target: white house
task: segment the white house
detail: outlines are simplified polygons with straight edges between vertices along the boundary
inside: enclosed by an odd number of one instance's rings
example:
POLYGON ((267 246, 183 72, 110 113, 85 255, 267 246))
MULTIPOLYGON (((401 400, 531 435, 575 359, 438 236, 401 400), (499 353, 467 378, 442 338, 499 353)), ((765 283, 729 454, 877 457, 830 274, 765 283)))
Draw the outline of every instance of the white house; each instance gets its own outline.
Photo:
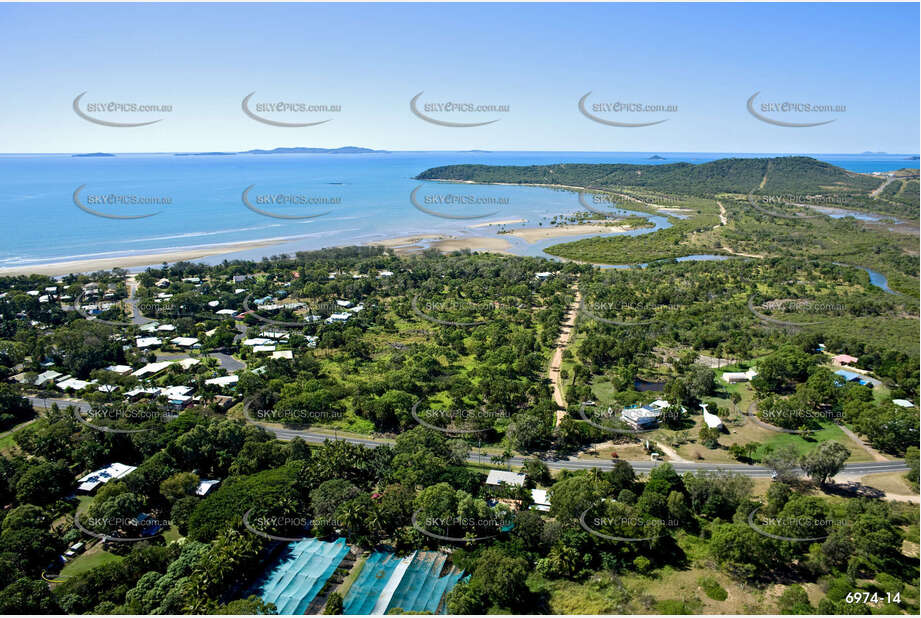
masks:
POLYGON ((46 382, 51 381, 63 375, 59 372, 53 370, 49 370, 37 375, 34 384, 37 386, 41 386, 46 382))
POLYGON ((84 389, 90 385, 96 383, 96 379, 90 382, 77 379, 78 378, 70 378, 61 382, 57 383, 57 387, 63 390, 70 390, 79 391, 84 389))
POLYGON ((631 427, 636 430, 648 430, 657 428, 661 411, 647 406, 623 409, 621 413, 621 420, 631 427))
POLYGON ((326 323, 332 324, 333 323, 344 323, 350 318, 352 314, 347 312, 343 312, 341 313, 333 313, 330 317, 326 319, 326 323))
POLYGON ((250 338, 243 341, 241 345, 248 346, 260 346, 271 345, 276 342, 272 339, 260 337, 255 338, 250 338))
POLYGON ((167 368, 173 361, 167 360, 169 361, 163 361, 150 363, 130 374, 135 377, 142 377, 149 374, 155 374, 167 368))
POLYGON ((132 367, 127 365, 113 365, 105 368, 105 370, 122 375, 126 375, 132 373, 132 367))
POLYGON ((219 480, 200 480, 199 484, 195 491, 196 495, 201 496, 205 496, 216 486, 222 481, 219 480))
POLYGON ((200 347, 198 338, 190 337, 176 337, 171 339, 171 343, 175 344, 181 347, 192 347, 198 345, 200 347))
POLYGON ((136 467, 118 463, 113 463, 108 466, 93 472, 77 480, 78 484, 77 490, 84 492, 91 492, 99 486, 112 480, 122 478, 136 469, 136 467))
POLYGON ((141 349, 145 348, 158 346, 162 344, 162 340, 156 337, 137 337, 136 340, 136 346, 141 349))
POLYGON ((747 372, 724 372, 721 377, 725 381, 730 384, 749 381, 758 375, 756 370, 754 368, 750 368, 747 372))
POLYGON ((495 486, 507 485, 512 486, 523 486, 526 478, 524 474, 509 472, 511 471, 494 470, 490 470, 486 481, 486 485, 495 486))
POLYGON ((546 512, 550 510, 550 501, 547 490, 537 489, 531 489, 531 496, 533 503, 532 509, 546 512))
POLYGON ((236 384, 239 380, 239 376, 235 375, 231 375, 229 376, 225 376, 214 378, 209 379, 205 381, 205 385, 214 385, 218 386, 222 388, 236 384))

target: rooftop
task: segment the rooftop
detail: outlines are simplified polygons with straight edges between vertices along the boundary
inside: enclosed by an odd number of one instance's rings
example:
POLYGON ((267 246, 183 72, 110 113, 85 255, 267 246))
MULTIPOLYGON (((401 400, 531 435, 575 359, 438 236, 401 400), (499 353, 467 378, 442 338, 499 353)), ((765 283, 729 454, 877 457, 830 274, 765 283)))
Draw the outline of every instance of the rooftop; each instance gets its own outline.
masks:
POLYGON ((494 470, 490 470, 486 482, 487 485, 492 485, 496 486, 500 485, 523 486, 526 478, 524 474, 509 472, 511 471, 494 470))

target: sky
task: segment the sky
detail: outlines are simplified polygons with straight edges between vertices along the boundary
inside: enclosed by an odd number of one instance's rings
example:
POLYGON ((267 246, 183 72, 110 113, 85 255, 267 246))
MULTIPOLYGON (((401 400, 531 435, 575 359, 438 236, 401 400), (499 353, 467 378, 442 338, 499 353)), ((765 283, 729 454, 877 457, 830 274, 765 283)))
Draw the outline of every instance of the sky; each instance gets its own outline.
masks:
POLYGON ((553 150, 576 151, 789 153, 919 153, 919 4, 669 4, 0 4, 1 153, 233 151, 284 146, 340 147, 348 145, 391 150, 553 150), (88 105, 111 102, 172 106, 164 112, 90 112, 88 105), (339 106, 339 111, 274 112, 263 105, 276 102, 339 106), (446 103, 507 106, 507 112, 439 111, 433 104, 446 103), (78 107, 91 118, 132 123, 161 119, 157 124, 135 127, 104 126, 78 116, 73 100, 85 91, 78 107), (242 100, 253 91, 248 110, 270 121, 309 123, 332 119, 314 126, 283 127, 254 120, 243 112, 242 100), (784 111, 769 104, 787 103, 831 105, 833 112, 784 111), (640 127, 610 126, 581 114, 578 101, 591 91, 584 108, 599 119, 622 123, 666 122, 640 127), (797 123, 834 122, 812 127, 784 127, 753 116, 745 104, 758 91, 752 107, 766 119, 797 123), (666 106, 666 111, 610 111, 610 103, 666 106), (453 127, 438 122, 475 123, 499 119, 489 125, 453 127), (433 123, 412 113, 409 100, 421 92, 416 108, 433 123))

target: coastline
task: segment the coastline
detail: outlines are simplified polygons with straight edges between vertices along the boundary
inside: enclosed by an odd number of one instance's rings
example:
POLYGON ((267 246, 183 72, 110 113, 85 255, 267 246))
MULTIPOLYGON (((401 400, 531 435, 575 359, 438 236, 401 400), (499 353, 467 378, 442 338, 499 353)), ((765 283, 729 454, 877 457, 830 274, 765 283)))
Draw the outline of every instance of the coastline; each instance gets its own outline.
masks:
POLYGON ((40 275, 57 276, 118 268, 158 266, 164 262, 171 263, 182 261, 189 261, 205 257, 271 246, 282 243, 286 239, 263 239, 265 240, 245 241, 224 244, 162 251, 157 253, 141 254, 119 257, 97 258, 44 263, 28 266, 0 267, 0 276, 10 276, 36 274, 40 275))
MULTIPOLYGON (((464 250, 514 255, 512 251, 513 243, 503 236, 513 236, 530 244, 544 240, 578 235, 619 233, 631 230, 630 226, 604 224, 571 224, 549 227, 532 227, 515 229, 502 234, 469 236, 449 234, 416 234, 360 243, 365 246, 381 246, 392 250, 398 254, 409 254, 432 248, 445 252, 464 250)), ((0 276, 36 275, 61 276, 76 273, 84 273, 117 268, 156 267, 162 264, 196 260, 201 258, 273 246, 292 241, 290 237, 276 238, 164 250, 156 252, 118 257, 93 258, 42 263, 28 266, 0 267, 0 276)), ((525 222, 520 219, 473 225, 471 229, 525 222)))

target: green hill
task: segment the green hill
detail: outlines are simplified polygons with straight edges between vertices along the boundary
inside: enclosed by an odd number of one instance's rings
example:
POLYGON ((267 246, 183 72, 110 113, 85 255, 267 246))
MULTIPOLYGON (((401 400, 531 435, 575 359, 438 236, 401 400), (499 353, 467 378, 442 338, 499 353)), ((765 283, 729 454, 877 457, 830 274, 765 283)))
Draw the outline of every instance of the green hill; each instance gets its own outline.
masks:
POLYGON ((796 156, 769 158, 728 158, 700 164, 680 163, 657 165, 611 164, 562 164, 531 166, 454 165, 431 168, 418 175, 416 179, 467 181, 483 183, 550 184, 590 188, 635 187, 665 192, 704 196, 710 196, 720 193, 747 193, 759 187, 767 174, 767 182, 758 192, 764 194, 772 194, 821 191, 845 194, 852 193, 866 194, 881 184, 881 179, 853 173, 813 158, 796 156))

